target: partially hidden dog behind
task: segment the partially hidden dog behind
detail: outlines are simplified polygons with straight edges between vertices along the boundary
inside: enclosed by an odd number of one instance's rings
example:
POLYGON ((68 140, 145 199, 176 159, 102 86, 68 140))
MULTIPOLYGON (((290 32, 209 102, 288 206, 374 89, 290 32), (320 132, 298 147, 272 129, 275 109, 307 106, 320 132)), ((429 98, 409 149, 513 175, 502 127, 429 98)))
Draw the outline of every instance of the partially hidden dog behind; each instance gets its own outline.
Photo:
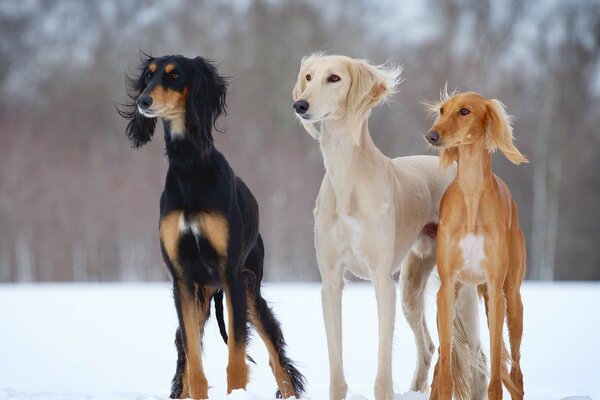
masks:
MULTIPOLYGON (((330 365, 330 400, 346 399, 348 387, 344 377, 342 361, 342 321, 341 298, 344 285, 343 272, 345 267, 358 277, 371 280, 374 286, 378 309, 379 337, 378 368, 374 387, 375 399, 391 399, 393 395, 391 364, 396 295, 394 274, 401 270, 403 311, 414 334, 417 347, 417 364, 410 390, 426 391, 428 373, 434 347, 424 317, 424 293, 427 280, 435 264, 435 240, 440 198, 453 178, 453 171, 441 172, 437 156, 419 156, 388 158, 374 144, 369 133, 368 118, 372 109, 393 94, 399 81, 399 71, 349 57, 315 54, 303 59, 293 94, 295 112, 305 129, 319 142, 325 166, 325 173, 315 206, 315 244, 319 269, 322 279, 322 301, 330 365)), ((477 320, 470 317, 477 304, 477 294, 465 291, 464 308, 470 315, 460 315, 467 330, 477 330, 477 320)), ((475 334, 468 338, 478 341, 475 334)), ((469 359, 468 355, 456 359, 469 359)), ((480 374, 473 379, 482 379, 480 374)))
POLYGON ((264 249, 259 230, 258 205, 250 190, 234 173, 224 157, 213 145, 212 130, 217 119, 226 111, 226 83, 211 63, 199 57, 191 59, 180 56, 166 56, 161 58, 144 57, 137 76, 130 79, 128 93, 132 102, 121 107, 120 114, 128 120, 127 134, 134 147, 139 147, 151 140, 158 118, 163 120, 166 149, 169 165, 164 188, 160 201, 160 240, 163 257, 173 279, 173 290, 179 323, 175 338, 178 355, 176 371, 172 385, 171 398, 208 399, 208 387, 201 356, 203 328, 209 316, 211 299, 215 302, 216 315, 222 335, 228 346, 227 392, 237 389, 245 389, 248 382, 248 367, 246 363, 247 325, 249 321, 256 329, 267 347, 271 366, 282 398, 299 397, 304 389, 304 379, 285 352, 286 345, 278 322, 261 294, 264 249), (222 306, 223 292, 227 301, 229 337, 226 332, 222 306))
POLYGON ((468 397, 456 387, 451 356, 455 349, 452 344, 455 292, 465 285, 478 285, 485 301, 490 333, 491 369, 488 396, 490 400, 502 399, 502 382, 507 387, 512 399, 523 399, 523 377, 520 366, 520 349, 523 326, 523 308, 520 291, 525 272, 526 253, 524 236, 519 224, 518 209, 508 187, 492 170, 492 153, 498 148, 512 163, 519 164, 528 161, 514 145, 511 121, 500 102, 472 92, 450 95, 446 92, 441 101, 430 108, 438 117, 425 139, 440 152, 441 166, 447 167, 456 161, 458 165, 457 177, 449 186, 441 200, 437 250, 437 266, 441 282, 437 298, 437 314, 440 343, 440 354, 435 370, 430 400, 451 400, 453 395, 457 398, 484 399, 486 390, 479 388, 468 397), (503 342, 503 325, 506 317, 511 349, 509 356, 503 342))

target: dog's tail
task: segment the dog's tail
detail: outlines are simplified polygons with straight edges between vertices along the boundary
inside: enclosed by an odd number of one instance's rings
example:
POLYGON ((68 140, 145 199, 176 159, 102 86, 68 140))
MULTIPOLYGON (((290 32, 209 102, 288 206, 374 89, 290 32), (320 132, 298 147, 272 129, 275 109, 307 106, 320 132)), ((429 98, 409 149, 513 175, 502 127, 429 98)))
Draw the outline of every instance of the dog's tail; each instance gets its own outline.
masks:
POLYGON ((471 285, 465 285, 457 284, 458 295, 456 300, 455 313, 453 320, 453 326, 452 375, 454 383, 454 398, 458 400, 466 400, 470 398, 479 398, 485 394, 487 370, 486 358, 481 346, 479 327, 479 317, 478 313, 479 301, 476 288, 471 285))
MULTIPOLYGON (((218 290, 213 297, 214 302, 215 306, 215 314, 221 336, 226 344, 228 343, 228 336, 224 321, 223 302, 223 290, 218 290)), ((246 355, 246 359, 250 362, 256 365, 256 363, 250 355, 246 355)))
POLYGON ((223 290, 218 290, 213 297, 214 302, 215 306, 215 314, 221 336, 227 345, 228 339, 228 335, 226 329, 224 320, 223 305, 223 290))

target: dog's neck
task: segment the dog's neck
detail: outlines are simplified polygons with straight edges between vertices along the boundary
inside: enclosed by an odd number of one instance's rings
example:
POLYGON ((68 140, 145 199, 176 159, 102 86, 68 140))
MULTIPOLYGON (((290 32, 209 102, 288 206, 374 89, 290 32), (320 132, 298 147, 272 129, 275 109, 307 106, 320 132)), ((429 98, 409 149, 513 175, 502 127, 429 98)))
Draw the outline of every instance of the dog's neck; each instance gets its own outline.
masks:
POLYGON ((375 145, 368 131, 368 122, 366 118, 361 126, 360 145, 355 145, 350 129, 350 125, 347 119, 343 118, 338 120, 326 121, 322 123, 320 146, 324 161, 326 172, 330 177, 331 184, 335 193, 338 214, 349 213, 352 197, 356 184, 356 177, 360 174, 359 167, 366 165, 360 161, 367 158, 370 164, 386 159, 375 145))
POLYGON ((204 163, 209 154, 214 148, 212 147, 200 155, 196 145, 189 139, 186 130, 184 117, 171 119, 163 119, 165 144, 166 144, 166 154, 169 160, 170 165, 179 170, 195 168, 204 163))
POLYGON ((464 195, 464 201, 467 209, 466 222, 468 226, 474 228, 480 205, 481 198, 486 188, 493 182, 492 161, 492 155, 485 146, 484 140, 479 140, 474 143, 458 147, 457 164, 457 172, 456 181, 460 189, 464 195))

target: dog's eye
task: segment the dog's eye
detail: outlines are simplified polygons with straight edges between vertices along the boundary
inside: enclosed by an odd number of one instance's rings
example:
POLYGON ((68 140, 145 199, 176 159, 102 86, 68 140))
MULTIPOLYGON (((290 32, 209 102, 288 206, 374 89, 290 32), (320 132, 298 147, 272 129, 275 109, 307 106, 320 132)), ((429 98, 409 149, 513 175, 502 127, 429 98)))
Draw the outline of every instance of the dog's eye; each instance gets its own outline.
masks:
POLYGON ((327 80, 329 82, 337 82, 341 80, 341 78, 337 75, 333 74, 329 76, 327 80))
POLYGON ((464 116, 469 114, 471 112, 468 109, 464 108, 463 107, 460 111, 460 114, 464 116))
POLYGON ((179 74, 177 73, 172 73, 171 76, 172 79, 177 79, 179 78, 179 74))
POLYGON ((152 72, 148 71, 145 75, 145 79, 148 80, 152 78, 153 74, 152 72))
POLYGON ((444 109, 442 106, 439 111, 441 116, 442 114, 443 116, 444 110, 444 109))
POLYGON ((306 76, 306 80, 309 81, 310 81, 312 77, 311 74, 307 74, 306 76))

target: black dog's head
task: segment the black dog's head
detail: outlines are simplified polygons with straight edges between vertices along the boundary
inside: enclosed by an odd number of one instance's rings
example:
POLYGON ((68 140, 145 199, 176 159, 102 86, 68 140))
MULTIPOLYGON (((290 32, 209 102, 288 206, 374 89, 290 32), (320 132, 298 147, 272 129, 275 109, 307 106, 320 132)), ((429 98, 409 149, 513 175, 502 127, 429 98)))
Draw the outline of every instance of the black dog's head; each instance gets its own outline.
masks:
POLYGON ((212 147, 212 130, 218 117, 225 113, 226 93, 226 80, 218 74, 214 65, 200 57, 192 59, 181 56, 167 56, 156 58, 144 55, 138 68, 139 76, 128 76, 128 94, 132 102, 120 106, 119 114, 129 120, 126 133, 135 148, 139 147, 150 141, 155 129, 158 116, 171 123, 171 129, 185 130, 182 132, 203 154, 212 147))

